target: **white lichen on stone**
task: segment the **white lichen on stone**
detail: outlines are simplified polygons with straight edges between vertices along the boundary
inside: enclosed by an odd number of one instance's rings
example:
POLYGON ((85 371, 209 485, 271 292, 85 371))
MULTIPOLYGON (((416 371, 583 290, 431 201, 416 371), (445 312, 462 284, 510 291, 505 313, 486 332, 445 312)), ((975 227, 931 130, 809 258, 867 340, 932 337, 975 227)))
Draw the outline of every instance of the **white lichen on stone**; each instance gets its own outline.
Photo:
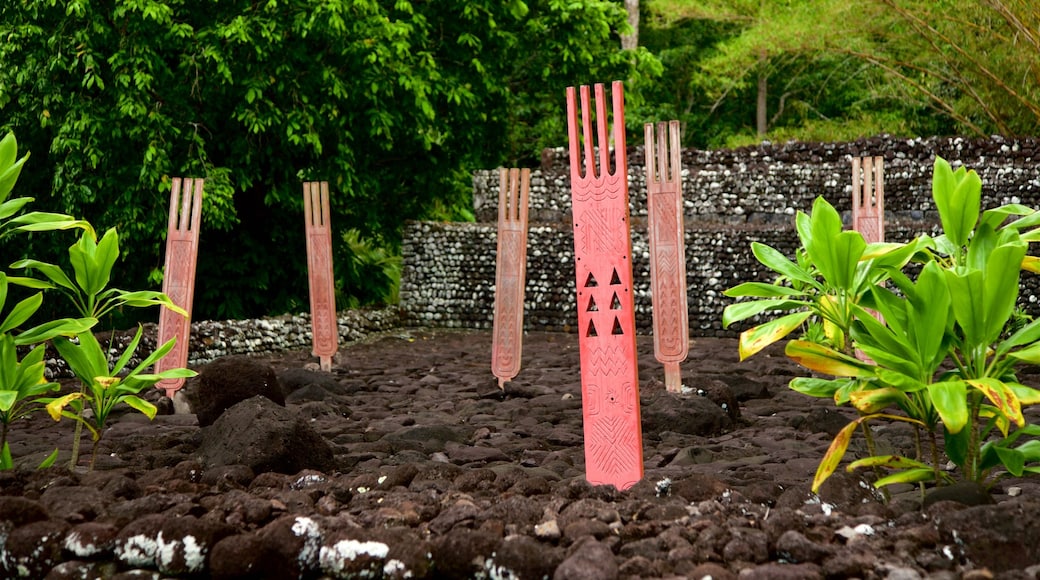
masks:
POLYGON ((64 545, 64 549, 78 557, 83 558, 88 558, 100 553, 102 551, 100 547, 93 543, 85 543, 81 534, 77 531, 73 531, 65 537, 64 545))
POLYGON ((520 580, 520 577, 513 571, 503 566, 496 565, 493 558, 486 558, 483 567, 484 569, 483 574, 478 574, 478 577, 483 577, 489 580, 520 580))
MULTIPOLYGON (((321 546, 319 558, 323 571, 332 574, 341 574, 345 569, 348 562, 352 562, 363 556, 378 560, 385 560, 389 552, 389 546, 385 543, 370 541, 342 540, 331 546, 321 546)), ((383 567, 384 571, 390 563, 386 563, 383 567)))
POLYGON ((155 539, 141 534, 138 534, 127 539, 122 542, 117 542, 114 550, 117 557, 123 562, 132 567, 150 567, 154 565, 157 552, 159 547, 155 539))
POLYGON ((306 517, 297 517, 292 526, 292 532, 298 537, 304 537, 304 544, 298 556, 298 560, 304 568, 312 567, 317 564, 319 559, 322 540, 322 535, 320 527, 317 522, 310 518, 306 517))

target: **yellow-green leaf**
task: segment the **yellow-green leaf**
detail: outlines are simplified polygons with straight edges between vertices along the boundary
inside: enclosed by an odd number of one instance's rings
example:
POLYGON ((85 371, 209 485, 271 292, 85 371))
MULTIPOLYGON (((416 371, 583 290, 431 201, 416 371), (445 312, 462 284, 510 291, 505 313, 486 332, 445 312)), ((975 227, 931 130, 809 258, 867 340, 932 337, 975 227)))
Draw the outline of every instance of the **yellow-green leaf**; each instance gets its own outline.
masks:
POLYGON ((812 342, 801 340, 791 340, 785 348, 785 354, 794 361, 811 370, 838 376, 869 378, 874 376, 873 366, 824 346, 812 342))
POLYGON ((739 348, 740 360, 742 361, 781 339, 785 337, 798 327, 812 314, 808 310, 789 314, 742 332, 739 341, 739 348))
POLYGON ((983 393, 1006 418, 1020 427, 1025 426, 1025 420, 1022 414, 1020 401, 1013 390, 1006 383, 994 378, 985 377, 978 379, 968 379, 967 383, 983 393))

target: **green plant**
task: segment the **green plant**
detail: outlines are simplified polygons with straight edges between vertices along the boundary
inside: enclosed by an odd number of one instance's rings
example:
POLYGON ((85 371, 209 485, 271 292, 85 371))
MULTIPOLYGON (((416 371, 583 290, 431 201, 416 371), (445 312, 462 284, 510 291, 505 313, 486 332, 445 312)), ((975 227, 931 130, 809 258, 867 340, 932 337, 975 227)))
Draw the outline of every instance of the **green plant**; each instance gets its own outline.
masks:
MULTIPOLYGON (((1040 364, 1040 321, 1022 322, 1015 309, 1022 269, 1036 271, 1037 259, 1026 255, 1029 242, 1040 240, 1040 213, 1016 203, 981 212, 981 181, 975 171, 953 170, 945 160, 936 158, 933 180, 933 195, 944 233, 934 238, 922 234, 907 246, 921 267, 915 279, 903 271, 906 262, 866 260, 857 251, 843 251, 839 233, 833 262, 818 269, 835 268, 873 282, 838 311, 852 315, 845 329, 852 342, 844 348, 835 341, 792 340, 786 345, 785 354, 806 368, 835 378, 801 377, 791 380, 791 389, 813 396, 833 398, 837 404, 849 403, 861 414, 835 436, 812 481, 815 491, 839 465, 857 428, 874 421, 900 421, 913 425, 915 432, 914 456, 873 454, 848 465, 849 470, 865 467, 888 469, 893 473, 874 482, 879 487, 895 483, 947 483, 955 477, 941 469, 940 448, 956 466, 960 478, 985 486, 1004 474, 1040 473, 1040 427, 1026 423, 1021 406, 1040 403, 1040 391, 1018 383, 1014 370, 1019 363, 1040 364), (851 356, 853 348, 862 352, 864 360, 851 356), (868 308, 881 313, 878 319, 868 308)), ((748 333, 774 338, 783 326, 775 321, 762 325, 767 329, 748 333)), ((826 308, 841 301, 829 299, 816 308, 827 321, 835 317, 826 308)), ((748 286, 740 285, 730 293, 747 295, 748 286)), ((815 221, 816 216, 799 219, 800 235, 803 223, 815 221)), ((730 306, 741 313, 753 307, 730 306)))
POLYGON ((83 231, 79 240, 69 248, 68 252, 74 275, 71 279, 59 266, 33 259, 24 259, 11 264, 12 268, 36 270, 43 274, 48 281, 25 277, 11 279, 13 283, 28 287, 42 289, 56 289, 66 296, 80 315, 99 319, 113 310, 125 306, 135 307, 164 306, 185 316, 185 311, 173 303, 165 294, 155 291, 127 291, 108 287, 114 265, 119 256, 119 237, 115 228, 111 228, 98 240, 93 229, 83 231))
POLYGON ((859 232, 842 230, 841 217, 832 205, 822 198, 816 198, 810 215, 800 211, 796 216, 797 232, 802 245, 797 252, 795 261, 790 260, 780 251, 765 244, 754 242, 750 246, 756 259, 778 275, 773 283, 746 282, 725 291, 725 296, 749 299, 726 306, 723 315, 723 325, 727 328, 734 323, 768 312, 791 312, 741 332, 739 345, 741 361, 782 339, 798 328, 808 331, 813 324, 821 324, 825 343, 838 350, 851 354, 846 340, 854 319, 853 305, 871 301, 870 290, 883 282, 890 271, 906 264, 917 250, 919 244, 866 243, 859 232))
POLYGON ((182 368, 168 370, 157 374, 144 374, 144 370, 166 355, 173 348, 176 339, 172 339, 159 347, 134 368, 126 373, 126 368, 141 339, 143 330, 140 326, 133 339, 117 361, 110 367, 106 351, 90 331, 77 334, 78 344, 64 337, 56 337, 53 342, 60 355, 64 358, 84 387, 81 391, 48 400, 45 405, 48 413, 57 421, 64 417, 71 418, 88 429, 92 437, 90 469, 94 468, 98 448, 106 424, 114 409, 123 404, 153 419, 157 410, 155 406, 139 396, 141 391, 156 384, 160 380, 195 376, 195 371, 182 368), (87 407, 92 411, 89 417, 83 412, 87 407))
MULTIPOLYGON (((59 387, 56 383, 45 380, 44 347, 40 344, 62 334, 71 335, 86 331, 97 322, 92 316, 76 319, 66 318, 48 321, 28 328, 22 328, 39 309, 43 301, 42 293, 38 292, 17 302, 4 314, 9 296, 9 278, 6 273, 0 271, 0 372, 0 469, 10 469, 14 463, 7 440, 10 427, 16 421, 29 415, 37 408, 40 396, 59 387), (16 347, 36 345, 19 361, 16 347)), ((17 141, 11 132, 0 141, 0 241, 17 232, 36 232, 74 228, 89 229, 89 224, 66 215, 40 212, 20 213, 33 199, 26 197, 8 199, 29 155, 17 157, 17 141)), ((42 465, 52 463, 57 454, 52 454, 42 465)))

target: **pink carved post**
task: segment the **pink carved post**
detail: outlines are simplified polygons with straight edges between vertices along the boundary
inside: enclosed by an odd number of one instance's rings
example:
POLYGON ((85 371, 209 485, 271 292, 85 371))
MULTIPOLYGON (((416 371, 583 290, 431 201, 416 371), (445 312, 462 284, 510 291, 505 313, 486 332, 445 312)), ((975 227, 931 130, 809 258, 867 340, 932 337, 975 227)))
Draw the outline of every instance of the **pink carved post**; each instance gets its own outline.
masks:
MULTIPOLYGON (((172 338, 176 338, 175 347, 155 364, 155 373, 175 368, 187 367, 191 321, 201 215, 201 203, 205 181, 199 178, 191 179, 172 178, 172 184, 164 272, 163 291, 173 303, 189 313, 186 317, 161 306, 158 330, 158 344, 163 344, 172 338)), ((185 378, 160 380, 156 386, 166 391, 166 396, 171 397, 183 386, 185 378)))
POLYGON ((645 161, 648 197, 648 224, 651 260, 651 279, 655 357, 664 365, 666 390, 675 393, 680 392, 682 385, 679 365, 688 356, 689 338, 681 170, 681 151, 679 121, 657 123, 656 148, 653 123, 645 124, 645 161))
POLYGON ((580 87, 583 138, 579 138, 575 87, 567 88, 567 102, 577 294, 585 447, 586 477, 591 484, 611 484, 622 491, 632 486, 643 477, 642 442, 636 345, 629 219, 626 147, 622 82, 612 84, 615 167, 611 170, 603 84, 595 84, 597 134, 599 149, 599 165, 597 170, 594 150, 588 86, 580 87), (584 148, 584 172, 578 150, 584 148))
POLYGON ((524 311, 524 298, 527 256, 528 202, 530 179, 530 169, 514 169, 509 170, 502 168, 500 174, 497 256, 496 265, 496 288, 494 308, 492 362, 492 371, 499 380, 499 388, 504 390, 504 384, 516 376, 520 370, 524 311))
POLYGON ((874 157, 852 158, 852 221, 853 229, 861 233, 867 243, 883 242, 885 238, 884 225, 884 198, 883 157, 874 157))
POLYGON ((312 324, 312 355, 319 357, 321 370, 330 371, 332 358, 338 350, 338 329, 334 287, 328 182, 305 182, 303 186, 306 233, 306 245, 308 260, 309 290, 312 324))

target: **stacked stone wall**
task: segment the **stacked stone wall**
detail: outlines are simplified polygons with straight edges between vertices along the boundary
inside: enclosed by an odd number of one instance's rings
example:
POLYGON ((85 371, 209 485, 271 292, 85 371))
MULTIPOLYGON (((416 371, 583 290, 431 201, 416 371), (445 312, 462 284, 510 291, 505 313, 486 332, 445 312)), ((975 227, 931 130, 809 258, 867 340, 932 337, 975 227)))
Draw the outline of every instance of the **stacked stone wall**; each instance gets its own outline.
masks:
MULTIPOLYGON (((690 331, 693 336, 732 336, 742 328, 721 329, 721 310, 732 301, 721 292, 744 280, 769 280, 770 273, 751 256, 750 242, 768 243, 792 257, 798 242, 792 219, 797 210, 807 211, 817 196, 823 196, 848 218, 851 199, 851 158, 858 156, 883 156, 885 165, 886 227, 889 241, 902 241, 920 233, 935 231, 938 217, 931 200, 931 176, 935 155, 977 171, 983 181, 983 208, 1017 202, 1040 209, 1040 141, 1032 139, 968 139, 960 138, 896 139, 879 137, 846 143, 792 143, 716 151, 686 150, 682 152, 690 331)), ((491 328, 494 296, 498 171, 478 171, 474 176, 474 207, 477 223, 416 222, 405 225, 401 302, 406 323, 481 329, 491 328)), ((563 148, 546 151, 541 168, 532 172, 525 319, 526 329, 569 331, 576 321, 573 240, 571 233, 569 161, 563 148)), ((646 233, 646 192, 642 148, 633 148, 628 155, 637 331, 649 334, 651 327, 649 251, 646 233)), ((1025 274, 1022 303, 1036 315, 1040 285, 1032 275, 1025 274)))

